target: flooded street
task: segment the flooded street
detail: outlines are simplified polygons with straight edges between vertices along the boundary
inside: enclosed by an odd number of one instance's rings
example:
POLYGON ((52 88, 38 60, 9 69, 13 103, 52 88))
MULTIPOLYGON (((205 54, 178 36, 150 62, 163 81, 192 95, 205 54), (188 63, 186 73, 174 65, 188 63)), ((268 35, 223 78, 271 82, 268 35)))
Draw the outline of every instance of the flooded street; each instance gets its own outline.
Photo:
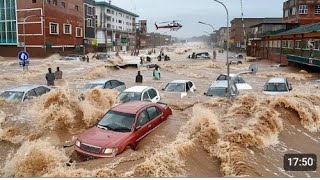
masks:
POLYGON ((231 74, 247 71, 250 64, 256 63, 260 69, 256 75, 245 75, 241 76, 254 88, 249 91, 241 91, 240 95, 232 101, 225 98, 212 98, 203 95, 220 74, 226 73, 225 54, 218 54, 216 61, 186 59, 193 52, 212 51, 201 43, 191 43, 189 44, 178 44, 164 48, 164 52, 171 57, 171 61, 152 61, 160 66, 161 74, 161 81, 153 80, 152 69, 139 68, 144 79, 143 85, 155 87, 160 93, 162 102, 169 104, 173 111, 173 115, 150 134, 140 141, 135 150, 127 149, 121 154, 113 158, 98 159, 85 161, 75 155, 72 147, 63 148, 64 145, 72 145, 80 134, 91 127, 95 126, 102 116, 116 104, 117 91, 95 89, 84 93, 85 100, 80 102, 79 97, 85 84, 93 80, 102 79, 116 79, 126 83, 127 88, 134 86, 138 69, 132 66, 122 69, 107 67, 104 61, 92 60, 88 63, 60 61, 57 55, 44 59, 30 59, 29 71, 23 72, 16 59, 0 61, 0 91, 26 84, 46 85, 45 75, 49 67, 55 70, 58 66, 63 72, 63 79, 56 82, 57 89, 38 98, 21 103, 10 103, 0 100, 0 169, 0 177, 222 177, 239 176, 262 177, 320 177, 320 172, 286 172, 283 167, 283 155, 290 153, 306 153, 315 154, 320 158, 320 89, 318 84, 311 82, 320 78, 318 73, 307 73, 296 67, 271 67, 275 62, 263 60, 235 65, 231 65, 231 74), (270 77, 287 77, 294 89, 287 95, 273 97, 263 95, 261 90, 270 77), (161 90, 172 80, 190 80, 195 83, 197 90, 181 100, 180 94, 170 94, 161 90))

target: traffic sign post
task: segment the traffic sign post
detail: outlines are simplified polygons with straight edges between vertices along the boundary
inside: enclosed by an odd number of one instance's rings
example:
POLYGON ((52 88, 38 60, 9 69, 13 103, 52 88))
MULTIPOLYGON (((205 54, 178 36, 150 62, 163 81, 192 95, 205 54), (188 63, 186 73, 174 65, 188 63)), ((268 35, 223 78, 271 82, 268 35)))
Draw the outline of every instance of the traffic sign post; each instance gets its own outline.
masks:
POLYGON ((22 51, 18 53, 18 58, 20 62, 19 61, 19 66, 20 64, 23 68, 23 70, 28 70, 29 62, 29 57, 30 57, 28 53, 26 51, 22 51))

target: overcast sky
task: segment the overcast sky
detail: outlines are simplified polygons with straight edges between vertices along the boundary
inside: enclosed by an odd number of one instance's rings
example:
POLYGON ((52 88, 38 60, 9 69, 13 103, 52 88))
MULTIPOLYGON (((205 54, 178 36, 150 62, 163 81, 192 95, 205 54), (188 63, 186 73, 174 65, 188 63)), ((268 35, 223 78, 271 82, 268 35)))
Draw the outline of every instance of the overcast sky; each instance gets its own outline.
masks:
MULTIPOLYGON (((140 15, 139 19, 144 19, 148 20, 148 31, 151 32, 155 31, 154 23, 159 22, 175 20, 182 20, 181 23, 184 27, 176 32, 166 32, 169 34, 178 37, 187 37, 198 36, 206 34, 204 31, 211 32, 213 28, 199 24, 198 21, 202 21, 213 25, 217 29, 223 26, 226 26, 226 14, 223 6, 211 0, 112 0, 112 4, 140 15)), ((284 0, 243 0, 244 17, 282 17, 282 7, 284 0)), ((230 16, 230 20, 237 17, 241 17, 241 11, 240 0, 220 0, 225 3, 229 10, 230 16)), ((162 34, 166 30, 160 30, 162 34)), ((95 0, 98 1, 105 1, 103 0, 95 0)))

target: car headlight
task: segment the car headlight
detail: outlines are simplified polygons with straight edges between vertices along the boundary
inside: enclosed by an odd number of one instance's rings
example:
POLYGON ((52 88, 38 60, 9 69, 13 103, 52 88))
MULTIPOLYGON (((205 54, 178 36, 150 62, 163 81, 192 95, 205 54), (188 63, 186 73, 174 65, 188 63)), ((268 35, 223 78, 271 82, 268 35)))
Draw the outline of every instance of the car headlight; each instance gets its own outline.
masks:
POLYGON ((104 152, 104 154, 111 154, 116 155, 118 152, 118 148, 106 148, 104 152))
POLYGON ((79 147, 81 146, 81 143, 78 139, 76 142, 76 146, 79 147))

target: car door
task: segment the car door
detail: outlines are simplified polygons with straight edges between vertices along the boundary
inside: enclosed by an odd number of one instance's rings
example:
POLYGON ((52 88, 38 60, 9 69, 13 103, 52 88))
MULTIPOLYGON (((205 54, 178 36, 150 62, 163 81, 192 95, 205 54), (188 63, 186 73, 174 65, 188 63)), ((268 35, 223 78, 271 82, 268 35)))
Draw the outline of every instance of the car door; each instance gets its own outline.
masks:
POLYGON ((150 132, 150 128, 152 128, 152 124, 149 124, 150 120, 150 118, 148 113, 146 109, 142 110, 137 116, 137 119, 135 127, 136 128, 135 135, 136 142, 140 141, 143 138, 150 132))
POLYGON ((148 93, 148 91, 143 91, 141 98, 142 98, 141 101, 151 101, 150 97, 148 93))
POLYGON ((160 101, 160 97, 155 89, 149 89, 148 92, 150 98, 153 103, 159 102, 160 101))
POLYGON ((150 124, 152 129, 156 128, 156 127, 162 123, 165 119, 161 110, 158 108, 154 106, 147 108, 147 112, 148 112, 150 119, 150 123, 148 124, 150 124))

